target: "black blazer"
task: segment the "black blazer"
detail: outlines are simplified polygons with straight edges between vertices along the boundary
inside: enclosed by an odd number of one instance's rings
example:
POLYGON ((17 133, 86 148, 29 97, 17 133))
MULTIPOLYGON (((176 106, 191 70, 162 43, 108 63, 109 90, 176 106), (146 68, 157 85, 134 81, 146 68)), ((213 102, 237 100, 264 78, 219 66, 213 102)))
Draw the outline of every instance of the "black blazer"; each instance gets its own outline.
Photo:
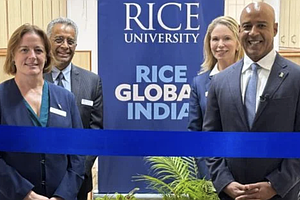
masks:
MULTIPOLYGON (((207 104, 207 108, 204 119, 203 131, 227 131, 244 132, 248 131, 257 132, 300 132, 300 67, 277 54, 277 55, 262 96, 267 97, 259 104, 252 128, 250 129, 247 122, 241 95, 240 83, 243 60, 240 61, 213 77, 208 95, 207 104)), ((208 160, 212 180, 217 191, 223 199, 231 199, 222 192, 225 186, 234 180, 243 184, 264 181, 270 181, 277 194, 272 200, 278 199, 291 200, 295 200, 299 191, 300 171, 300 159, 254 159, 240 158, 236 159, 230 158, 212 158, 208 160)))
MULTIPOLYGON (((98 75, 71 64, 71 90, 75 97, 80 114, 82 121, 83 127, 87 129, 103 129, 103 106, 102 85, 100 77, 98 75)), ((96 157, 94 156, 87 156, 86 161, 86 172, 85 179, 83 185, 87 191, 91 191, 92 187, 92 182, 91 169, 93 164, 96 157)), ((52 74, 51 73, 47 74, 44 74, 44 78, 50 82, 54 83, 53 82, 52 74)))
MULTIPOLYGON (((84 157, 73 155, 39 154, 27 153, 22 153, 0 152, 0 200, 20 200, 24 198, 31 189, 37 193, 49 197, 58 196, 68 200, 75 200, 80 186, 82 184, 84 172, 84 157)), ((1 125, 30 126, 34 126, 26 106, 23 101, 23 98, 14 80, 12 79, 0 84, 0 119, 1 125)), ((66 111, 66 117, 50 112, 49 111, 47 127, 76 128, 82 128, 82 124, 73 94, 53 84, 49 83, 49 102, 50 107, 61 110, 66 111)))

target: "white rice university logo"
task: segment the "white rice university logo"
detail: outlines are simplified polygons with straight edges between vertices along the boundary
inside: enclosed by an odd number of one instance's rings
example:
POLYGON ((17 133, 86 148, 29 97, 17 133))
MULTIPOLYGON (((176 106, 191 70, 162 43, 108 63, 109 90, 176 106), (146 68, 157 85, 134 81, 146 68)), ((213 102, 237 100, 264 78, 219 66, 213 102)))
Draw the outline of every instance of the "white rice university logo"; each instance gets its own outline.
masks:
POLYGON ((198 30, 200 29, 199 18, 199 14, 197 11, 199 7, 199 3, 182 3, 170 2, 162 5, 157 9, 157 13, 154 12, 155 3, 147 3, 147 6, 142 8, 142 6, 137 3, 124 3, 126 11, 126 23, 124 31, 128 32, 124 34, 126 43, 191 43, 197 43, 197 39, 199 35, 198 30), (186 12, 185 21, 186 19, 185 27, 181 27, 183 26, 181 22, 178 22, 178 25, 172 27, 166 24, 163 19, 163 13, 165 8, 172 7, 179 10, 181 12, 186 12), (156 30, 153 25, 156 19, 160 27, 172 33, 142 33, 138 34, 132 33, 132 23, 136 23, 141 30, 148 31, 154 31, 156 30), (145 9, 148 9, 148 27, 142 23, 139 17, 144 10, 145 13, 145 9), (192 26, 191 20, 198 22, 196 25, 192 26), (190 31, 185 33, 178 33, 179 30, 190 31), (130 13, 135 10, 134 14, 130 13))
MULTIPOLYGON (((169 3, 164 4, 158 9, 157 16, 157 20, 160 26, 164 29, 170 31, 176 31, 181 30, 181 23, 176 27, 170 27, 168 26, 163 22, 162 15, 164 8, 171 6, 173 6, 177 7, 181 11, 183 6, 187 7, 186 8, 187 13, 186 20, 186 25, 185 30, 199 30, 200 26, 199 24, 197 27, 191 27, 191 18, 196 18, 197 20, 199 16, 198 13, 193 14, 191 11, 193 6, 199 8, 199 3, 186 3, 183 5, 180 3, 171 2, 169 3)), ((142 30, 155 30, 153 26, 153 17, 154 15, 153 10, 155 3, 147 3, 149 12, 148 20, 149 27, 145 27, 141 22, 139 19, 139 17, 142 11, 142 9, 140 5, 136 3, 124 3, 126 7, 126 28, 123 30, 132 30, 130 21, 135 21, 142 30), (137 13, 135 16, 131 16, 130 9, 131 7, 135 7, 137 9, 137 13)))

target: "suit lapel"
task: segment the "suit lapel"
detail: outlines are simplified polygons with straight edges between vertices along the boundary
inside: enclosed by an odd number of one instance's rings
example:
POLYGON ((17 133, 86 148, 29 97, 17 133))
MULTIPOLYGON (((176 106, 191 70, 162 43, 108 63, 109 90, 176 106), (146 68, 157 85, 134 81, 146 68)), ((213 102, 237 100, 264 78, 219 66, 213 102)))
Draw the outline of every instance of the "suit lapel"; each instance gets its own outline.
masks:
POLYGON ((51 83, 55 83, 53 81, 52 73, 50 71, 49 73, 45 73, 44 75, 44 79, 51 83))
POLYGON ((207 72, 208 74, 208 78, 206 79, 205 88, 205 92, 207 92, 208 91, 210 87, 211 79, 210 72, 212 71, 207 72))
POLYGON ((77 101, 80 93, 80 74, 78 69, 77 71, 77 67, 72 64, 71 67, 71 89, 72 93, 76 96, 77 101))
POLYGON ((7 107, 8 111, 9 110, 14 112, 9 113, 5 113, 9 115, 9 118, 12 120, 9 122, 13 122, 14 125, 19 126, 26 126, 31 125, 29 126, 34 126, 34 125, 30 117, 30 115, 26 106, 24 102, 24 99, 15 81, 15 79, 10 79, 12 80, 9 80, 8 88, 7 88, 9 92, 6 93, 8 94, 5 98, 9 99, 9 103, 7 107), (26 116, 28 117, 23 117, 26 116))
POLYGON ((286 67, 287 65, 281 57, 277 54, 276 57, 275 61, 273 65, 267 82, 264 90, 262 96, 267 97, 267 99, 263 101, 260 101, 260 102, 256 115, 254 122, 257 120, 262 113, 268 103, 268 99, 271 99, 274 95, 275 93, 286 78, 288 76, 289 72, 287 68, 286 67))
POLYGON ((232 100, 234 103, 242 120, 242 121, 247 128, 248 126, 247 120, 246 118, 244 106, 242 101, 241 88, 241 83, 240 85, 241 77, 241 73, 243 65, 243 60, 241 60, 237 62, 236 65, 232 66, 230 76, 227 76, 228 81, 229 85, 230 92, 231 94, 232 100))

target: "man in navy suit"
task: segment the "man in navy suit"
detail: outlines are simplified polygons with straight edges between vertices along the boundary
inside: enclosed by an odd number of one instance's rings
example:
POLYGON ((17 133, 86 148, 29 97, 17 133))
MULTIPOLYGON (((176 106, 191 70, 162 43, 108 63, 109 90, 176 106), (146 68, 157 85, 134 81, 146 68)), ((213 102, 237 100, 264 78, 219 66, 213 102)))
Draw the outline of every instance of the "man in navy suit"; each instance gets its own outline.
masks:
MULTIPOLYGON (((273 39, 277 33, 278 26, 275 22, 275 16, 274 9, 269 5, 262 2, 249 4, 243 9, 240 19, 240 39, 246 54, 244 58, 215 76, 213 78, 208 94, 206 116, 205 114, 203 131, 266 132, 300 132, 300 67, 297 65, 285 59, 275 52, 273 45, 273 39)), ((299 189, 300 173, 300 159, 284 159, 216 158, 209 158, 207 161, 213 183, 219 195, 222 200, 243 200, 254 199, 265 200, 269 199, 276 200, 296 200, 299 189)))
MULTIPOLYGON (((47 30, 47 34, 50 40, 52 48, 52 51, 56 61, 51 73, 49 74, 45 74, 45 79, 58 85, 59 85, 72 92, 75 96, 80 113, 83 127, 89 129, 103 129, 103 109, 102 84, 99 76, 91 72, 78 67, 72 64, 71 61, 74 55, 77 44, 78 28, 76 24, 71 20, 67 18, 58 18, 51 21, 48 25, 47 30)), ((96 156, 87 156, 85 164, 85 179, 78 194, 78 200, 86 200, 88 192, 92 191, 92 176, 91 169, 96 158, 96 156)))

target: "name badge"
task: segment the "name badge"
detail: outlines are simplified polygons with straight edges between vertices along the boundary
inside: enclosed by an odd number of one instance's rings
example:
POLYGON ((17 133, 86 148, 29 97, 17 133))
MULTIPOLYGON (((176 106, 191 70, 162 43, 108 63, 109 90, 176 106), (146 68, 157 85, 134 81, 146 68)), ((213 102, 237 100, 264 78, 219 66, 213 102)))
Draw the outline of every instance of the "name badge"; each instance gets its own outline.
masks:
POLYGON ((66 112, 62 110, 57 109, 52 107, 50 107, 50 112, 61 116, 66 117, 66 112))
POLYGON ((93 106, 93 101, 85 99, 82 99, 81 102, 81 104, 89 106, 93 106))

